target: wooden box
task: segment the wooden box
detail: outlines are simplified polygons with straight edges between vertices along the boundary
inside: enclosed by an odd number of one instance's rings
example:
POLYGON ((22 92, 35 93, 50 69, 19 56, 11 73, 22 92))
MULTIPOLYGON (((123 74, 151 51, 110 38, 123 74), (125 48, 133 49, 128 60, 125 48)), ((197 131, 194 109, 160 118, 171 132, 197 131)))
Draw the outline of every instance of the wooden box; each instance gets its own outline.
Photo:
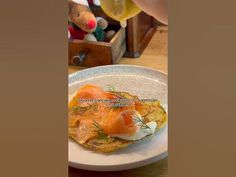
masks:
POLYGON ((143 12, 141 12, 136 16, 128 20, 127 26, 126 29, 127 35, 126 42, 127 46, 127 50, 125 54, 125 57, 135 58, 139 57, 147 46, 152 37, 156 31, 158 22, 152 17, 143 12))
POLYGON ((114 64, 118 63, 120 59, 124 54, 126 50, 126 34, 125 29, 121 28, 120 28, 110 42, 87 42, 80 40, 73 40, 69 41, 69 64, 72 65, 90 67, 102 65, 114 64))
MULTIPOLYGON (((139 14, 132 18, 128 20, 127 19, 126 36, 126 51, 124 56, 127 57, 131 58, 135 58, 139 57, 147 46, 155 32, 156 32, 157 26, 161 24, 157 21, 151 16, 143 12, 140 12, 139 14)), ((100 7, 93 7, 92 10, 96 16, 100 16, 108 20, 109 24, 111 24, 119 26, 119 22, 116 21, 112 19, 105 14, 103 12, 100 7)))
POLYGON ((148 15, 143 12, 140 13, 136 16, 128 20, 126 29, 120 28, 120 23, 110 18, 102 11, 100 7, 92 6, 91 9, 96 16, 104 17, 109 23, 110 29, 116 29, 117 33, 110 42, 87 42, 80 40, 75 40, 69 41, 69 64, 72 65, 91 67, 95 66, 113 64, 117 64, 121 58, 123 56, 132 58, 136 58, 140 56, 148 44, 156 30, 157 24, 153 17, 148 15))

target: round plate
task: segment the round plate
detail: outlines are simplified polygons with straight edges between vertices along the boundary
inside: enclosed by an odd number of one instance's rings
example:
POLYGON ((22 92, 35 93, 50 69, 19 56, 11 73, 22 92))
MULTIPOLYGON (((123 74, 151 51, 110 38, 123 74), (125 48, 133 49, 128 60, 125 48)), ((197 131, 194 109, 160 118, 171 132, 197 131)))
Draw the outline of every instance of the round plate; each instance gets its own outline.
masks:
MULTIPOLYGON (((86 69, 72 74, 69 77, 69 99, 82 85, 90 83, 101 87, 107 90, 107 85, 112 85, 119 91, 125 91, 138 96, 142 99, 157 99, 161 101, 162 105, 167 108, 167 75, 164 74, 158 71, 143 67, 127 65, 110 65, 106 66, 96 67, 90 69, 86 69)), ((167 156, 168 143, 167 138, 167 124, 166 126, 150 138, 147 138, 115 152, 107 154, 101 154, 88 150, 71 140, 69 140, 69 166, 81 169, 99 171, 114 171, 123 170, 140 167, 157 161, 167 156)))

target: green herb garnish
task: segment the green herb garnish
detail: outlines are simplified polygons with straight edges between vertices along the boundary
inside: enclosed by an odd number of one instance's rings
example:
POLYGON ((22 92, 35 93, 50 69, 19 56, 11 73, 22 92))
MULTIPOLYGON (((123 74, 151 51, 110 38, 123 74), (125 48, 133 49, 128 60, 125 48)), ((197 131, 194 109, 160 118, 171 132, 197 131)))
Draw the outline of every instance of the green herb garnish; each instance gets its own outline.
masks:
POLYGON ((116 92, 116 88, 115 87, 111 85, 107 85, 108 89, 108 92, 116 92))
POLYGON ((115 87, 111 85, 107 85, 108 87, 108 92, 115 94, 118 98, 123 99, 128 99, 126 97, 122 95, 122 93, 117 91, 115 87))
POLYGON ((141 128, 146 129, 151 129, 144 121, 143 119, 138 116, 138 115, 134 113, 133 116, 135 122, 141 126, 141 128))
POLYGON ((102 127, 101 128, 100 124, 95 121, 93 123, 94 127, 98 130, 95 131, 98 133, 98 139, 107 139, 108 137, 108 136, 104 131, 102 127))
POLYGON ((91 109, 97 109, 97 105, 98 106, 95 102, 94 104, 91 104, 87 106, 74 106, 72 109, 73 112, 79 113, 83 113, 91 109))

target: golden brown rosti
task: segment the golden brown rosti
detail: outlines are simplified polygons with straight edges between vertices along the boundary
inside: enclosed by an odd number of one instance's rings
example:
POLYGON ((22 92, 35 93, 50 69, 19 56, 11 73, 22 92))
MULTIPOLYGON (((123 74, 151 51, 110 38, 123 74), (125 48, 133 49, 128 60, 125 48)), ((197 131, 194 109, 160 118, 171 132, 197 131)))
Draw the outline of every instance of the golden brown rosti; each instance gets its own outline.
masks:
MULTIPOLYGON (((96 104, 90 104, 83 107, 79 107, 79 112, 77 103, 78 105, 79 93, 72 98, 69 104, 69 137, 74 140, 79 144, 88 149, 98 152, 106 153, 118 150, 119 149, 124 148, 131 144, 137 142, 135 141, 124 140, 119 138, 107 136, 102 130, 100 126, 90 122, 91 121, 87 118, 91 115, 97 117, 93 120, 100 120, 100 114, 99 112, 103 111, 103 115, 107 116, 106 110, 108 113, 110 109, 98 108, 100 106, 96 104)), ((165 110, 159 101, 145 101, 139 100, 137 96, 133 96, 126 92, 119 92, 113 91, 112 94, 118 95, 123 98, 136 100, 135 105, 135 110, 139 112, 142 117, 144 118, 144 122, 147 123, 153 121, 157 122, 157 127, 156 131, 161 129, 165 125, 167 121, 167 115, 165 110)))

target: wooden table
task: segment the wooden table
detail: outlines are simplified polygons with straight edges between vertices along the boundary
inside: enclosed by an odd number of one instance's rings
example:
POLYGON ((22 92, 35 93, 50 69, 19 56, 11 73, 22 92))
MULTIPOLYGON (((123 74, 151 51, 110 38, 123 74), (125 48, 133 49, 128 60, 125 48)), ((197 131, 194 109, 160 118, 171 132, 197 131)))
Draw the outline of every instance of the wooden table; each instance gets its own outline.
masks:
MULTIPOLYGON (((157 31, 147 47, 141 57, 137 59, 122 58, 122 59, 119 64, 125 64, 138 65, 156 69, 165 73, 169 72, 168 71, 167 66, 168 61, 167 56, 168 51, 167 50, 168 42, 167 44, 168 38, 168 31, 166 27, 161 27, 157 29, 157 31)), ((165 159, 147 166, 135 169, 123 171, 115 172, 94 172, 82 170, 71 168, 69 168, 69 177, 125 177, 167 177, 168 165, 168 158, 165 158, 165 159)), ((86 68, 83 67, 79 67, 69 66, 68 71, 69 74, 86 68)))

